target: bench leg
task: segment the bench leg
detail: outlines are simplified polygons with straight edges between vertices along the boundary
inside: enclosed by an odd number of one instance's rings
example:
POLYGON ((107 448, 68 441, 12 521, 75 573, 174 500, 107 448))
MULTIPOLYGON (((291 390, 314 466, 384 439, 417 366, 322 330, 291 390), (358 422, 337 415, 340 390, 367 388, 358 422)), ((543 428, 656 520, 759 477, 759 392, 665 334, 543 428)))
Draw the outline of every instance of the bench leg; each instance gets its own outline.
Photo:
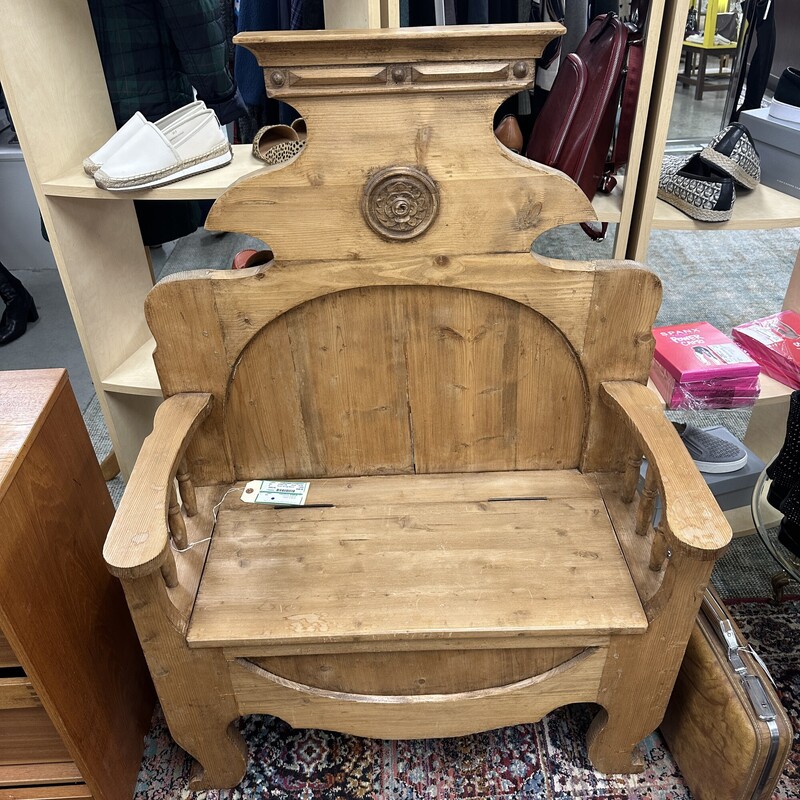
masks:
POLYGON ((668 559, 660 590, 643 604, 649 620, 648 630, 644 634, 614 636, 611 640, 604 671, 600 683, 597 701, 602 707, 591 724, 587 736, 587 747, 593 766, 603 773, 629 773, 642 771, 645 763, 637 745, 661 724, 713 566, 713 561, 695 561, 675 550, 668 559))
POLYGON ((235 726, 235 720, 226 725, 223 720, 216 729, 212 729, 213 720, 206 718, 201 721, 201 730, 197 726, 199 720, 195 719, 184 730, 180 730, 183 723, 179 723, 174 732, 171 724, 170 729, 177 743, 196 760, 189 782, 189 788, 193 791, 212 789, 226 789, 236 787, 244 777, 247 763, 247 748, 243 738, 235 726))
POLYGON ((239 713, 231 682, 227 661, 219 649, 189 649, 185 637, 185 622, 170 601, 161 574, 157 571, 145 577, 122 581, 133 619, 170 732, 177 743, 197 761, 190 782, 191 790, 232 788, 241 782, 247 766, 247 748, 244 739, 235 726, 239 713))
POLYGON ((636 773, 644 771, 644 760, 639 747, 640 742, 658 726, 660 719, 653 724, 648 716, 643 718, 640 710, 632 714, 626 713, 624 709, 608 709, 601 708, 591 723, 587 736, 587 749, 593 767, 598 771, 605 774, 622 773, 636 773))

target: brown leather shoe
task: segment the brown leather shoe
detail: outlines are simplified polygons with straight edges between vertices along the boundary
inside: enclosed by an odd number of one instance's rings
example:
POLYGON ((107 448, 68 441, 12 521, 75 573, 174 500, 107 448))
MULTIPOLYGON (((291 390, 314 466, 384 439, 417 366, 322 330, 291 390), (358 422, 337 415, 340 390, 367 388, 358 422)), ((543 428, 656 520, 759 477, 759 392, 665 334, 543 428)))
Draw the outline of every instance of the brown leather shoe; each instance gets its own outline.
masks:
POLYGON ((523 144, 523 138, 519 124, 515 116, 511 115, 506 115, 495 128, 494 133, 497 139, 506 147, 516 153, 520 154, 523 144))

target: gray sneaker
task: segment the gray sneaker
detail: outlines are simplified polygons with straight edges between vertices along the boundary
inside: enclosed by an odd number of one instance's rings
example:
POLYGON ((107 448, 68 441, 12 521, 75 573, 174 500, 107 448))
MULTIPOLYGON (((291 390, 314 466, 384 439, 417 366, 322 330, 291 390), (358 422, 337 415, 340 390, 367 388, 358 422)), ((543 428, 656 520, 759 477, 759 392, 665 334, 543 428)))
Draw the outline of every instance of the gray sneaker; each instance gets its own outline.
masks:
POLYGON ((702 472, 719 474, 736 471, 744 467, 747 462, 747 453, 744 448, 740 446, 690 424, 673 422, 673 424, 698 468, 702 472))

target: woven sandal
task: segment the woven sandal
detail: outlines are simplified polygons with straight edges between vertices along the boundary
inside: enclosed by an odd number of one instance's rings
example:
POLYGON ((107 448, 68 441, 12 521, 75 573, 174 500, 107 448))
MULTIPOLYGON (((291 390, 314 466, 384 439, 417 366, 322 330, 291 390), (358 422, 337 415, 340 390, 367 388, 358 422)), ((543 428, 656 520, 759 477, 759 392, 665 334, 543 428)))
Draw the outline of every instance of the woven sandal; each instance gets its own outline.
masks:
POLYGON ((657 196, 661 199, 677 208, 691 218, 704 222, 721 222, 730 220, 736 196, 734 182, 730 177, 705 164, 700 158, 698 153, 689 158, 666 156, 662 164, 657 196))
POLYGON ((728 175, 739 185, 752 190, 759 184, 761 171, 760 158, 748 129, 740 123, 733 123, 725 128, 702 150, 700 157, 705 163, 728 175))
POLYGON ((266 126, 260 129, 256 134, 253 141, 252 152, 255 157, 268 164, 273 165, 284 163, 292 159, 302 150, 306 143, 307 133, 305 120, 298 118, 289 126, 281 124, 266 126))

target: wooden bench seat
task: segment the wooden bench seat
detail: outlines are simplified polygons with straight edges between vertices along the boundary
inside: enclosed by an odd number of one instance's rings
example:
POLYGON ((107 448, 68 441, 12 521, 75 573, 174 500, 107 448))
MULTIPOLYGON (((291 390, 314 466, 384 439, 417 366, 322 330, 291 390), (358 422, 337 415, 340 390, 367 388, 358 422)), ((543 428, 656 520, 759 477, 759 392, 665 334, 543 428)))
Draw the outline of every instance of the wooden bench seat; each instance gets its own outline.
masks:
POLYGON ((339 478, 312 481, 305 507, 282 508, 244 503, 236 490, 223 501, 187 636, 189 645, 252 648, 290 644, 318 644, 371 641, 376 649, 392 649, 397 640, 519 636, 530 634, 584 634, 589 638, 611 634, 644 632, 647 622, 594 477, 571 470, 339 478))

